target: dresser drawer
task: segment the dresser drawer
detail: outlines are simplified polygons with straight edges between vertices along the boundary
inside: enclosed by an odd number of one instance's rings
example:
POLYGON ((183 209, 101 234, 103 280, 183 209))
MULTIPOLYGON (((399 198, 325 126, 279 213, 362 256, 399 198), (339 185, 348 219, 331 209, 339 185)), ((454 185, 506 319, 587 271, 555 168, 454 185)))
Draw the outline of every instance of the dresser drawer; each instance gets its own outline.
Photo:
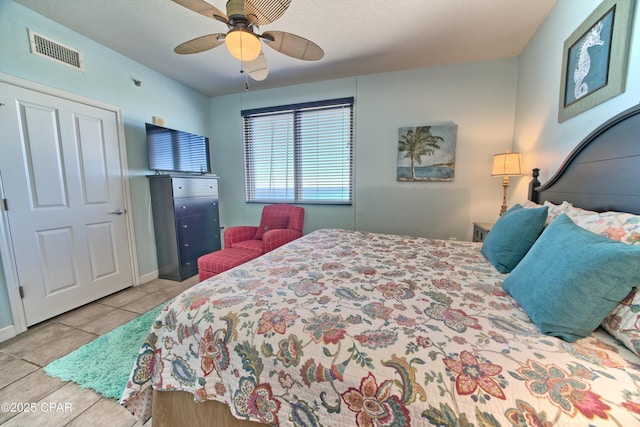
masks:
POLYGON ((219 233, 219 223, 218 218, 211 215, 197 215, 186 217, 176 219, 176 227, 179 240, 187 237, 196 236, 203 234, 210 235, 211 232, 219 233))
POLYGON ((197 265, 197 257, 193 257, 189 258, 181 259, 180 266, 180 275, 183 277, 189 277, 196 274, 198 270, 197 265))
POLYGON ((178 242, 181 264, 188 262, 197 261, 197 258, 201 256, 215 251, 220 249, 219 236, 215 235, 213 231, 197 236, 190 236, 178 242))
POLYGON ((197 270, 197 259, 201 256, 221 249, 220 244, 219 228, 210 228, 196 232, 191 231, 182 233, 178 238, 178 245, 180 268, 181 275, 187 277, 192 273, 197 270))
POLYGON ((216 219, 218 216, 218 200, 214 198, 195 197, 193 198, 187 198, 175 199, 174 202, 175 218, 182 218, 197 215, 215 215, 216 219))
POLYGON ((217 197, 218 195, 217 179, 193 178, 173 178, 172 180, 173 198, 194 197, 203 197, 210 196, 217 197))

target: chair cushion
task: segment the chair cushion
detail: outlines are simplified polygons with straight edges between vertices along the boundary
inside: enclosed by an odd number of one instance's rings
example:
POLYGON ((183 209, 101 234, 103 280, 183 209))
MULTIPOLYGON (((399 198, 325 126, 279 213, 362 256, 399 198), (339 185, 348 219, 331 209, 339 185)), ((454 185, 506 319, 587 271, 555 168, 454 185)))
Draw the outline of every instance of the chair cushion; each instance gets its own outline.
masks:
POLYGON ((255 251, 261 254, 265 253, 263 240, 250 239, 244 241, 236 242, 232 244, 231 248, 235 249, 239 249, 250 250, 255 251))
POLYGON ((289 216, 264 216, 263 217, 254 237, 256 239, 261 240, 265 232, 272 229, 286 229, 288 225, 289 221, 289 216))

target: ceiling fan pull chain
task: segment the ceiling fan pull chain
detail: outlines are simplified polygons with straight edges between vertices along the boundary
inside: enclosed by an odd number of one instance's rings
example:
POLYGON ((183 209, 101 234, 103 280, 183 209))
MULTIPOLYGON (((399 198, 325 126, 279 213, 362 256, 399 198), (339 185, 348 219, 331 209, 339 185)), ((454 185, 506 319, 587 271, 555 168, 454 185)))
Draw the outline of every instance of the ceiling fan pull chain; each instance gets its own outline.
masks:
POLYGON ((248 74, 246 71, 246 65, 244 61, 241 61, 241 69, 240 73, 245 75, 245 92, 248 92, 249 88, 248 81, 248 74))

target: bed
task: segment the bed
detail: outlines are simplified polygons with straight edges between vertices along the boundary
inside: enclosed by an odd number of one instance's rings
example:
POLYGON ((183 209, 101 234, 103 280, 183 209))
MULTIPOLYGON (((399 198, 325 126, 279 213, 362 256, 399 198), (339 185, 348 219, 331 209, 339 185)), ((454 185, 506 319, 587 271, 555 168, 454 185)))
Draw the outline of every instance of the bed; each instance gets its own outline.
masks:
POLYGON ((292 426, 461 426, 640 425, 640 337, 634 321, 640 308, 635 286, 640 284, 638 268, 640 196, 638 164, 640 157, 640 108, 634 107, 605 122, 580 143, 552 179, 540 186, 535 169, 528 202, 516 205, 498 221, 484 243, 429 239, 334 229, 318 230, 247 263, 204 281, 178 296, 160 312, 139 355, 120 403, 141 419, 152 417, 154 426, 179 425, 250 426, 258 424, 292 426), (588 279, 601 300, 589 301, 586 285, 566 303, 553 287, 566 280, 544 265, 587 263, 566 274, 571 283, 588 279), (502 238, 515 232, 518 236, 531 235, 529 247, 518 238, 519 259, 511 267, 513 243, 502 238), (574 310, 559 319, 547 323, 549 307, 574 310), (571 258, 573 248, 564 246, 574 234, 579 242, 578 260, 571 258), (608 267, 592 265, 610 256, 614 268, 602 278, 608 267), (615 254, 591 254, 603 246, 615 254))

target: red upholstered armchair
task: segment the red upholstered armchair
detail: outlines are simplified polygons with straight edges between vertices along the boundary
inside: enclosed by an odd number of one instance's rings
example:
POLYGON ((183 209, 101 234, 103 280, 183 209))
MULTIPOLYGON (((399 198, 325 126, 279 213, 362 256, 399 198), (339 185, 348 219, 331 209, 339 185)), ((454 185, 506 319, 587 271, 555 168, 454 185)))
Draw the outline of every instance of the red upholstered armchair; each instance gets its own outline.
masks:
POLYGON ((263 254, 298 238, 302 236, 302 231, 304 223, 304 208, 285 204, 266 205, 263 210, 259 226, 232 226, 224 230, 224 249, 232 248, 253 250, 263 254))

